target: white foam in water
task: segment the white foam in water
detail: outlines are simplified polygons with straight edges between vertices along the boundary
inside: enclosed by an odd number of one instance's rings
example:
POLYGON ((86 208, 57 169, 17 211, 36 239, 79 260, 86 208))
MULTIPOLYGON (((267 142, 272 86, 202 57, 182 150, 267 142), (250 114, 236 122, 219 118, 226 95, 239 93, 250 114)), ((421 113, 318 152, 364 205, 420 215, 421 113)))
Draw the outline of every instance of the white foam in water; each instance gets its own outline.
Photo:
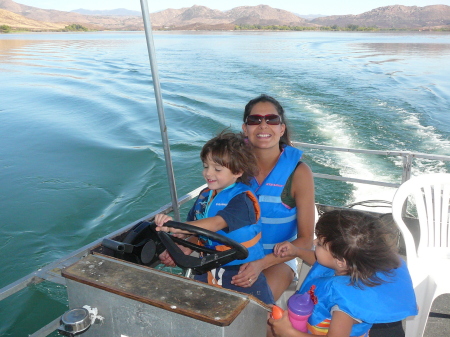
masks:
MULTIPOLYGON (((334 152, 334 156, 335 160, 327 160, 326 165, 338 169, 341 176, 377 181, 388 182, 395 182, 399 183, 398 178, 380 171, 381 167, 374 161, 378 160, 374 156, 342 152, 334 152)), ((316 121, 318 121, 318 129, 321 135, 328 139, 328 143, 335 147, 339 147, 359 149, 362 148, 356 144, 352 136, 353 128, 350 121, 347 120, 345 116, 331 115, 324 111, 319 106, 303 101, 302 105, 313 114, 316 121)), ((417 138, 426 140, 420 144, 424 147, 415 151, 433 154, 442 149, 450 149, 450 141, 442 138, 436 131, 434 127, 421 125, 417 116, 402 109, 397 109, 403 116, 401 123, 407 126, 411 126, 409 129, 415 133, 410 136, 417 138)), ((369 200, 377 200, 392 201, 396 189, 392 188, 365 184, 353 183, 354 188, 352 200, 348 200, 349 205, 351 203, 369 200)), ((415 159, 413 164, 411 175, 413 176, 429 172, 447 172, 444 163, 426 159, 415 159)), ((398 157, 388 157, 397 166, 401 169, 403 165, 402 158, 398 157)), ((390 212, 390 207, 377 207, 370 210, 382 212, 390 212)), ((358 206, 354 208, 365 208, 358 206)))
POLYGON ((421 144, 425 146, 424 152, 428 150, 431 153, 435 153, 441 149, 447 149, 447 156, 450 151, 450 140, 444 138, 436 132, 436 129, 432 126, 425 126, 421 125, 419 119, 416 114, 409 113, 402 109, 398 111, 404 114, 404 118, 402 124, 409 125, 413 127, 417 136, 421 139, 427 139, 424 143, 421 144))
MULTIPOLYGON (((316 106, 311 104, 306 104, 306 108, 314 114, 319 125, 318 129, 323 136, 329 139, 329 144, 335 147, 339 147, 352 148, 356 149, 360 148, 354 141, 352 137, 352 127, 345 117, 336 115, 329 115, 316 106)), ((377 165, 373 163, 372 158, 366 157, 362 154, 358 154, 343 152, 333 152, 337 162, 333 166, 339 169, 341 176, 355 178, 378 181, 391 182, 395 179, 388 175, 382 174, 376 170, 377 165)), ((380 200, 391 201, 393 197, 395 190, 391 188, 365 184, 356 183, 352 183, 355 187, 352 200, 348 200, 349 204, 355 202, 370 200, 380 200)), ((372 208, 369 210, 386 212, 390 211, 390 208, 372 208)), ((363 208, 359 206, 357 208, 363 208)))
MULTIPOLYGON (((402 124, 410 128, 410 130, 414 130, 414 134, 410 137, 423 140, 420 144, 421 148, 416 150, 418 152, 433 154, 438 154, 441 150, 443 155, 448 155, 450 151, 450 141, 444 138, 436 132, 435 126, 423 126, 416 114, 407 112, 403 109, 399 109, 397 110, 402 117, 402 124)), ((440 161, 426 159, 416 158, 411 169, 411 176, 416 176, 420 174, 443 172, 443 173, 447 172, 444 162, 440 161)), ((402 159, 396 156, 393 161, 397 167, 402 167, 402 159)))

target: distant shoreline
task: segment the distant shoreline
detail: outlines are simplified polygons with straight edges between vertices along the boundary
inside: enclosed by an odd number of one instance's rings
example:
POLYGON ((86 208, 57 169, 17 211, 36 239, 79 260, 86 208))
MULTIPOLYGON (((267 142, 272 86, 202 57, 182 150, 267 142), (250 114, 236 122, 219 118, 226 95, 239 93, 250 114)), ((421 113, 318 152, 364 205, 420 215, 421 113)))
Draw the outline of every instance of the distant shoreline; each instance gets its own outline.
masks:
MULTIPOLYGON (((328 27, 324 27, 312 29, 311 27, 292 27, 289 29, 246 29, 238 28, 225 30, 215 29, 158 29, 152 28, 153 32, 178 32, 176 31, 185 32, 361 32, 437 32, 450 32, 450 27, 440 28, 432 28, 428 29, 424 28, 393 28, 387 29, 372 27, 357 27, 354 29, 339 27, 339 29, 332 29, 328 27)), ((68 25, 65 29, 57 30, 42 30, 20 29, 15 29, 10 27, 6 30, 1 28, 5 26, 0 26, 0 34, 27 33, 81 33, 104 32, 144 32, 144 30, 90 30, 84 27, 80 29, 67 29, 68 25)))
MULTIPOLYGON (((409 32, 426 33, 435 32, 450 33, 450 29, 384 29, 360 31, 342 30, 294 30, 226 30, 189 30, 175 29, 173 30, 153 30, 153 33, 166 32, 235 32, 269 32, 280 33, 321 32, 331 32, 340 33, 344 32, 349 33, 377 33, 400 32, 409 32)), ((12 30, 7 32, 0 31, 0 35, 14 34, 57 33, 94 33, 109 32, 113 33, 128 32, 140 32, 144 33, 144 30, 100 30, 78 31, 56 31, 52 30, 47 31, 43 30, 42 31, 16 30, 12 30)))

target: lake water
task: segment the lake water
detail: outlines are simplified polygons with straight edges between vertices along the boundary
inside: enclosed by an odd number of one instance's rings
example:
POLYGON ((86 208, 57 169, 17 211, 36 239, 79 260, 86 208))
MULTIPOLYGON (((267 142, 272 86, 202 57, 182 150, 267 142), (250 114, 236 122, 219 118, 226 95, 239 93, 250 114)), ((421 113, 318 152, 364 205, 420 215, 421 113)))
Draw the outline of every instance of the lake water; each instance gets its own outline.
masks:
MULTIPOLYGON (((65 255, 155 210, 170 201, 155 102, 144 34, 140 32, 101 33, 0 34, 0 257, 0 288, 65 255)), ((179 197, 203 183, 199 153, 203 143, 225 128, 240 131, 243 107, 248 100, 263 92, 278 98, 285 108, 296 140, 342 147, 387 150, 406 150, 450 156, 450 33, 258 32, 163 32, 155 34, 155 44, 177 187, 179 197)), ((23 291, 0 303, 0 336, 27 336, 54 319, 66 309, 67 302, 62 288, 44 283, 23 291)), ((317 172, 393 182, 399 182, 401 175, 400 158, 390 158, 324 154, 317 151, 305 151, 304 160, 317 172)), ((384 189, 316 179, 316 202, 342 206, 355 201, 384 198, 390 200, 392 193, 384 189)), ((423 160, 413 167, 413 172, 450 171, 449 165, 423 160)))

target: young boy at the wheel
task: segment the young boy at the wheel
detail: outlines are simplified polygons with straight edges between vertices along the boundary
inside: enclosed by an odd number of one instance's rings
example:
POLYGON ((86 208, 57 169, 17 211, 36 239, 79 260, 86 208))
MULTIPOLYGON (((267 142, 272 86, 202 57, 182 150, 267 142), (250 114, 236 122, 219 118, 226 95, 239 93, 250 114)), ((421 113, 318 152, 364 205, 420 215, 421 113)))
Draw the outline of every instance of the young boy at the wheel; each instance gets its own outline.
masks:
MULTIPOLYGON (((250 255, 244 260, 235 260, 201 275, 196 275, 194 279, 210 284, 250 294, 269 304, 274 303, 273 297, 263 272, 257 277, 249 277, 247 286, 242 287, 231 284, 232 277, 238 273, 241 264, 260 259, 264 257, 263 247, 260 241, 261 233, 260 211, 258 202, 248 185, 251 177, 255 176, 258 170, 255 157, 242 135, 228 132, 223 132, 210 140, 203 146, 200 156, 203 163, 203 176, 209 186, 201 192, 187 217, 187 223, 199 227, 221 234, 242 244, 248 249, 250 255)), ((159 214, 154 218, 158 230, 174 233, 183 233, 185 232, 163 225, 173 218, 164 214, 159 214)), ((203 245, 218 250, 228 249, 219 243, 209 240, 203 245)), ((161 261, 168 265, 174 264, 167 252, 160 255, 161 261)), ((185 249, 185 253, 191 253, 185 249)))

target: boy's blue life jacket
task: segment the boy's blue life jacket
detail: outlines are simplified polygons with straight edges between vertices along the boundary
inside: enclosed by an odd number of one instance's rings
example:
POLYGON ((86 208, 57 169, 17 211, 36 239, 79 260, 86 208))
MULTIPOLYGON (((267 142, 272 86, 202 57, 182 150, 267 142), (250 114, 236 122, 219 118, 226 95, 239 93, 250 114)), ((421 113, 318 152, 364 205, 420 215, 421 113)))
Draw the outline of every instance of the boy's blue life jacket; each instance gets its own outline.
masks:
MULTIPOLYGON (((257 220, 256 224, 247 225, 235 230, 228 232, 221 230, 216 232, 240 243, 248 249, 249 253, 248 257, 244 260, 235 260, 223 266, 240 265, 252 261, 260 259, 264 257, 263 247, 261 241, 261 228, 260 209, 257 200, 249 186, 242 183, 238 182, 221 191, 214 198, 212 195, 213 191, 207 188, 201 192, 194 206, 195 214, 195 220, 212 217, 216 215, 219 211, 224 209, 232 198, 244 192, 253 203, 257 220)), ((208 240, 202 242, 206 247, 221 251, 229 249, 229 247, 219 242, 208 240)))

